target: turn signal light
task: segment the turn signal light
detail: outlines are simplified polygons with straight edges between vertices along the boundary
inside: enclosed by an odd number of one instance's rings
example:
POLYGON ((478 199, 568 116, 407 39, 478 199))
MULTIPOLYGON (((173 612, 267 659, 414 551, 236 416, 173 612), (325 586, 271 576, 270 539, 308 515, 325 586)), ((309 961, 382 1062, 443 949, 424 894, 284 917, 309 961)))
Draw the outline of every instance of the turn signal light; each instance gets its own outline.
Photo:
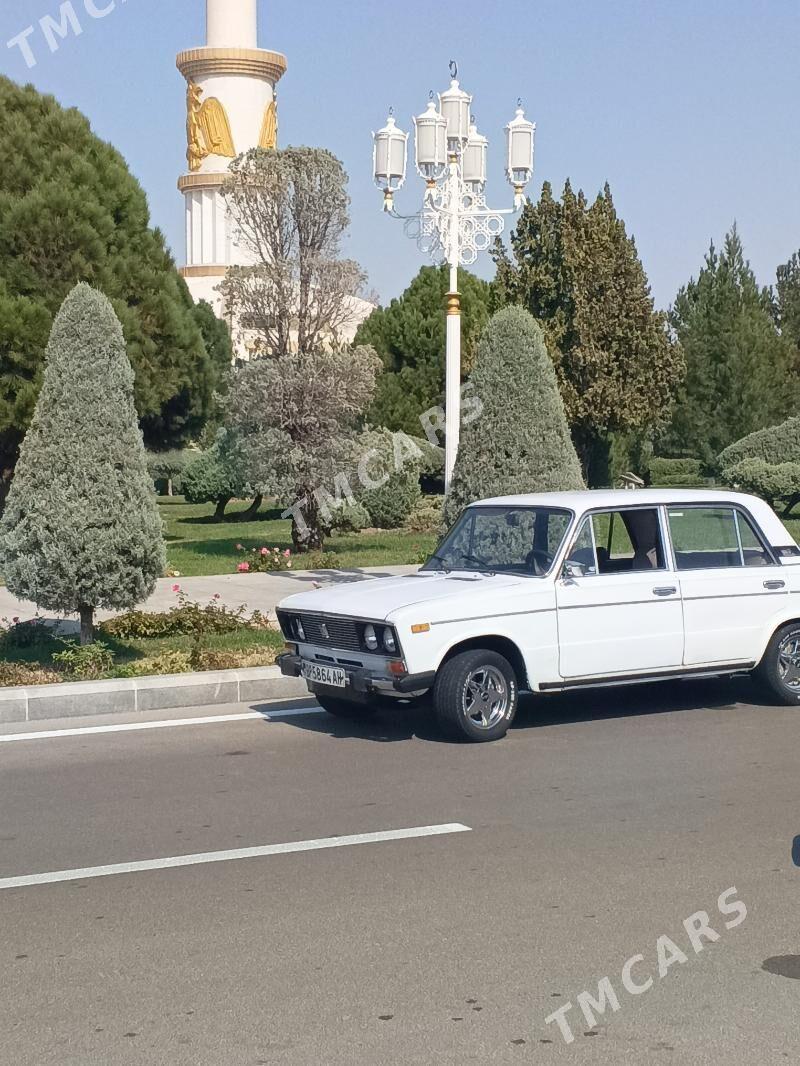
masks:
POLYGON ((286 642, 284 646, 286 652, 293 654, 298 654, 298 645, 294 643, 286 642))
POLYGON ((407 672, 404 661, 389 661, 388 666, 389 672, 395 675, 405 675, 407 672))
POLYGON ((431 627, 429 623, 422 624, 416 624, 411 626, 411 630, 412 634, 417 634, 426 633, 430 631, 431 627))

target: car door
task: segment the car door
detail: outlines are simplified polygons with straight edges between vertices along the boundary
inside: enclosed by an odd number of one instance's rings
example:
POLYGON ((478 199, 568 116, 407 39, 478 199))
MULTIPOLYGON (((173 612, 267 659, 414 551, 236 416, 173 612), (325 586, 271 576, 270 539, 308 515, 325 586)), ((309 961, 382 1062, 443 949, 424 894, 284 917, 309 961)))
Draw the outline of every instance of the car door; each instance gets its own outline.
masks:
POLYGON ((679 581, 671 566, 665 546, 663 515, 658 507, 609 510, 587 515, 567 556, 566 572, 557 580, 557 610, 561 677, 572 679, 617 675, 625 676, 681 668, 683 656, 683 624, 679 581))
POLYGON ((675 566, 680 577, 684 607, 685 641, 684 663, 688 665, 750 663, 758 658, 765 628, 778 613, 788 594, 785 576, 753 519, 737 506, 716 503, 707 505, 675 506, 667 508, 669 529, 675 566))

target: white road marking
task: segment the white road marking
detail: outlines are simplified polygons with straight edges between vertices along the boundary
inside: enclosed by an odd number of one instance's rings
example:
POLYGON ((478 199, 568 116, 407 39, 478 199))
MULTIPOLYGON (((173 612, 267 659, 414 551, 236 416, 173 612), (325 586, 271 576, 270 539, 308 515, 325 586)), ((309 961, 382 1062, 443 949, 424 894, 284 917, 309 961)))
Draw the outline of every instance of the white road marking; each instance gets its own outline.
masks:
POLYGON ((271 712, 246 712, 235 714, 168 720, 61 729, 0 735, 0 743, 50 739, 119 732, 126 732, 211 724, 239 721, 254 720, 270 721, 295 716, 325 713, 319 706, 271 712))
POLYGON ((36 874, 0 879, 0 890, 150 871, 197 865, 223 862, 381 842, 451 834, 472 831, 471 827, 458 823, 444 824, 317 839, 190 855, 185 855, 95 867, 36 874))

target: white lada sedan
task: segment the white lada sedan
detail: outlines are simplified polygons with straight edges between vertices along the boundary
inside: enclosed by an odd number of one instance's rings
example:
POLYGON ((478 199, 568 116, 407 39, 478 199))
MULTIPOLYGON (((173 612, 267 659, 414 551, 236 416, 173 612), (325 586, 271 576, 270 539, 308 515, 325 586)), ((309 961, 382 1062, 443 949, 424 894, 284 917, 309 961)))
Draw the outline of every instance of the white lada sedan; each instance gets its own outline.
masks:
POLYGON ((483 500, 468 507, 421 570, 409 576, 352 583, 295 595, 280 603, 278 617, 289 648, 279 661, 284 674, 303 677, 323 708, 337 716, 359 717, 392 700, 408 700, 431 692, 433 709, 445 732, 461 740, 486 741, 503 737, 514 719, 520 690, 543 694, 585 687, 752 672, 784 703, 800 704, 800 549, 772 509, 763 500, 731 491, 672 490, 558 492, 483 500))

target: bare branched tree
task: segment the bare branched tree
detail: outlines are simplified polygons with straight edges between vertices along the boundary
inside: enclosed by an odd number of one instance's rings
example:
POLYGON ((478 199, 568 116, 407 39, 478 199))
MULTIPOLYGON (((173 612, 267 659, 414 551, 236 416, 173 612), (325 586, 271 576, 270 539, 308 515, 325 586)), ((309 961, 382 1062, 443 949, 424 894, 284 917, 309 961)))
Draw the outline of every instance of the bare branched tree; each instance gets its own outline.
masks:
POLYGON ((297 508, 293 515, 293 542, 297 551, 302 552, 322 547, 326 529, 317 490, 332 488, 341 473, 348 470, 353 460, 359 424, 374 395, 377 377, 383 365, 372 347, 360 346, 349 349, 320 349, 315 352, 255 360, 235 371, 226 402, 226 423, 237 437, 245 463, 245 476, 297 508))
POLYGON ((223 192, 239 230, 239 240, 254 258, 254 266, 233 268, 220 287, 229 309, 244 330, 259 334, 265 354, 281 355, 295 350, 305 354, 326 345, 336 347, 354 312, 353 302, 363 291, 367 277, 356 262, 340 258, 341 241, 350 221, 346 174, 340 161, 324 149, 292 148, 280 151, 255 149, 233 161, 223 192))

